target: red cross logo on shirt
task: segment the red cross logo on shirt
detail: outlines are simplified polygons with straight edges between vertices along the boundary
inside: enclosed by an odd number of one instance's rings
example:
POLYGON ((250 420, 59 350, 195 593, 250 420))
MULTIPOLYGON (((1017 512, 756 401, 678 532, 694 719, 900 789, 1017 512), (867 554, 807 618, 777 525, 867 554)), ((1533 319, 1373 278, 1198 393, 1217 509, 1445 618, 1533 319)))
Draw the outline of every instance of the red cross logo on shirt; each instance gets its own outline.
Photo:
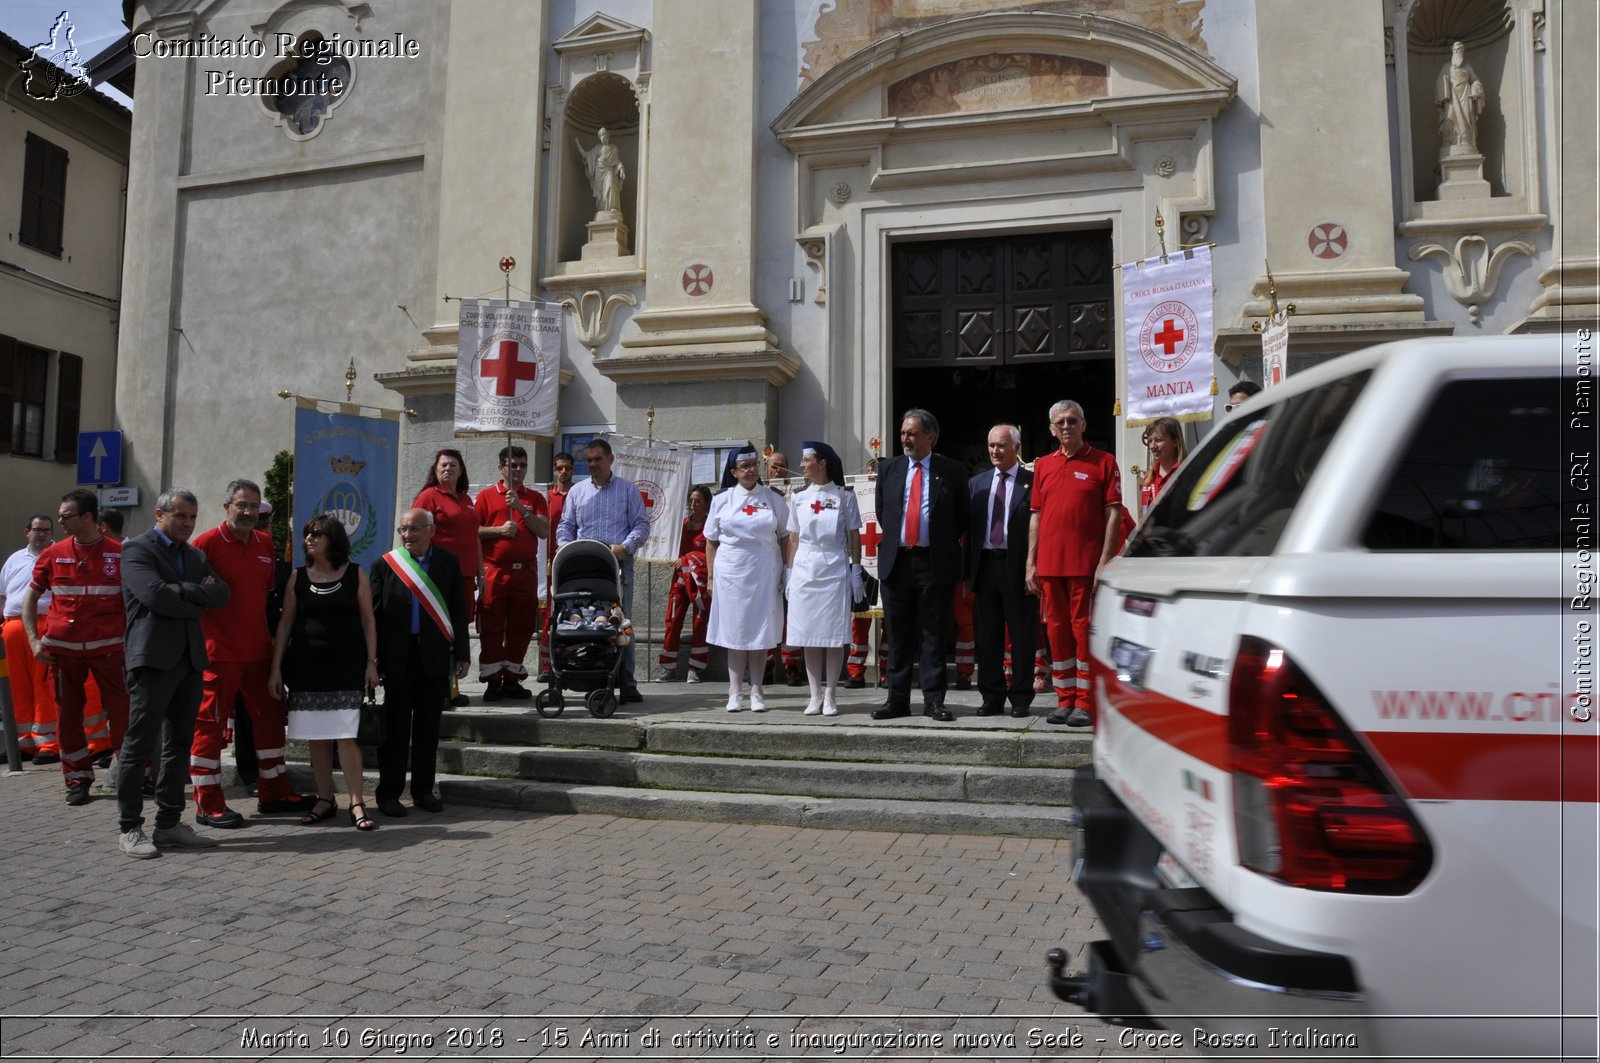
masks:
POLYGON ((746 504, 741 510, 747 515, 753 515, 758 511, 758 507, 752 504, 746 504))
POLYGON ((860 536, 865 556, 870 558, 876 557, 877 547, 883 536, 876 521, 870 519, 866 521, 865 527, 860 536))
POLYGON ((1162 347, 1165 354, 1170 356, 1178 344, 1182 342, 1186 334, 1182 328, 1178 328, 1175 319, 1168 318, 1163 321, 1162 329, 1153 336, 1154 341, 1162 347))
POLYGON ((525 362, 518 359, 519 344, 515 341, 502 339, 498 343, 497 358, 485 358, 480 365, 480 377, 495 381, 494 395, 498 397, 512 397, 516 395, 518 381, 534 381, 537 374, 537 363, 525 362))
POLYGON ((826 508, 820 499, 812 502, 810 507, 813 513, 820 513, 826 508))

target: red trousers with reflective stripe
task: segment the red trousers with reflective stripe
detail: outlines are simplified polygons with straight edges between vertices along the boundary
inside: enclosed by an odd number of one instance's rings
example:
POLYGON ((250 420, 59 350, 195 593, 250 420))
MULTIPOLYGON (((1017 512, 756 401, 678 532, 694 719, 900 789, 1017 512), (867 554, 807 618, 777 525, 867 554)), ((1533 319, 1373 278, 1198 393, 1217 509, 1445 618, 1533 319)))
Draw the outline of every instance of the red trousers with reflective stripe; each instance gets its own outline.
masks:
POLYGON ((1051 677, 1059 707, 1064 709, 1081 708, 1093 714, 1089 696, 1089 630, 1092 608, 1093 576, 1079 577, 1039 577, 1051 658, 1051 677))
POLYGON ((975 673, 975 632, 972 608, 974 597, 963 582, 957 582, 952 590, 951 613, 955 634, 954 658, 956 676, 971 679, 975 673))
POLYGON ((232 730, 230 726, 237 700, 242 695, 249 716, 258 760, 258 800, 263 801, 287 800, 292 796, 284 762, 286 703, 269 697, 267 685, 270 664, 268 660, 245 662, 214 662, 203 672, 203 692, 191 748, 190 778, 197 812, 211 814, 227 808, 220 780, 220 754, 232 730))
POLYGON ((17 727, 17 740, 20 751, 26 754, 58 752, 57 727, 57 710, 52 685, 48 677, 46 665, 32 655, 21 617, 4 619, 2 634, 9 670, 14 716, 17 727))
MULTIPOLYGON (((853 616, 851 622, 851 643, 846 661, 846 674, 852 678, 864 679, 872 621, 867 618, 853 616)), ((880 625, 877 653, 877 658, 881 666, 886 657, 886 629, 880 625)))
POLYGON ((674 579, 668 602, 664 625, 665 629, 659 660, 660 666, 675 667, 680 649, 683 623, 689 610, 695 609, 691 630, 691 644, 688 667, 691 672, 703 671, 708 661, 708 648, 706 638, 710 608, 699 605, 681 571, 674 579))
POLYGON ((61 747, 61 767, 68 786, 80 782, 88 784, 94 781, 93 760, 84 727, 90 676, 99 690, 102 709, 108 721, 111 747, 120 751, 127 730, 129 711, 124 672, 124 656, 119 646, 115 653, 90 657, 67 656, 57 651, 50 672, 58 713, 58 731, 61 747))
POLYGON ((539 602, 537 592, 536 570, 531 565, 521 570, 486 566, 484 595, 479 615, 480 653, 479 680, 501 679, 520 680, 528 674, 524 659, 534 633, 539 627, 539 602))

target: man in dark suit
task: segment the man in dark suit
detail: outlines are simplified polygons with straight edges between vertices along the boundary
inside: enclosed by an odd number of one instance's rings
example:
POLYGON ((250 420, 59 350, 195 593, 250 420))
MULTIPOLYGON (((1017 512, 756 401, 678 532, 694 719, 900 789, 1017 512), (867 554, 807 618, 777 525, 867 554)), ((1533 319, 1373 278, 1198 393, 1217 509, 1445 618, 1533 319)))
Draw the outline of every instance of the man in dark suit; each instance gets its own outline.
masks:
POLYGON ((876 512, 885 536, 879 545, 878 561, 889 647, 888 700, 872 717, 881 720, 908 716, 913 661, 918 660, 924 715, 942 721, 955 719, 945 706, 946 676, 943 647, 953 588, 961 576, 962 560, 961 537, 968 527, 969 498, 965 468, 957 461, 931 452, 938 436, 938 421, 927 410, 911 409, 904 414, 899 431, 903 454, 880 464, 875 491, 876 512))
POLYGON ((180 822, 204 670, 208 663, 200 617, 206 610, 225 606, 231 598, 228 586, 216 578, 204 554, 188 543, 197 522, 198 504, 192 492, 177 487, 162 492, 155 505, 155 528, 122 543, 122 593, 126 615, 125 661, 129 702, 129 723, 117 761, 120 849, 134 858, 158 857, 160 848, 209 848, 218 844, 180 822), (160 740, 161 749, 156 784, 156 818, 151 840, 142 831, 144 765, 160 740))
POLYGON ((385 691, 382 713, 383 732, 378 749, 379 775, 376 797, 380 813, 395 818, 409 814, 398 798, 406 787, 408 762, 413 805, 428 812, 443 812, 442 801, 433 794, 441 712, 452 679, 465 678, 471 656, 463 584, 456 555, 433 545, 434 519, 427 509, 411 509, 401 514, 398 531, 403 546, 372 564, 369 574, 377 631, 379 677, 385 691))
POLYGON ((1034 695, 1031 676, 1037 629, 1038 601, 1027 592, 1025 581, 1032 472, 1019 464, 1020 432, 1014 425, 994 425, 986 440, 992 468, 970 478, 970 522, 966 533, 964 578, 974 595, 976 620, 976 660, 981 698, 980 716, 1000 715, 1008 698, 1012 717, 1027 718, 1034 695), (1012 647, 1013 674, 1009 686, 1005 683, 1003 661, 1005 636, 1009 631, 1012 647))

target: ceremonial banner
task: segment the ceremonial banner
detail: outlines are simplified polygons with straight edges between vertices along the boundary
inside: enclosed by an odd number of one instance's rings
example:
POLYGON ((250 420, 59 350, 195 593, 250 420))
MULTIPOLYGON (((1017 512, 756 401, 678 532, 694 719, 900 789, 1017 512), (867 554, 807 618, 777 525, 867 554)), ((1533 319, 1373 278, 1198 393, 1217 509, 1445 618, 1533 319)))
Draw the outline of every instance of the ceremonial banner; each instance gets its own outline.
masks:
POLYGON ((1262 376, 1261 385, 1264 390, 1284 381, 1288 373, 1287 350, 1289 339, 1289 329, 1286 315, 1282 320, 1273 321, 1262 331, 1262 376))
POLYGON ((328 512, 339 520, 351 542, 351 561, 366 567, 383 556, 391 546, 396 517, 396 486, 398 474, 399 411, 379 411, 376 416, 362 416, 360 406, 298 398, 295 416, 295 468, 292 518, 295 564, 304 564, 303 540, 297 532, 311 517, 328 512))
POLYGON ((635 553, 636 560, 675 562, 679 556, 682 526, 691 479, 692 453, 690 449, 659 443, 621 442, 615 437, 609 438, 614 454, 613 474, 632 481, 639 490, 650 521, 649 537, 643 547, 635 553))
POLYGON ((1127 354, 1127 383, 1126 424, 1133 428, 1166 415, 1185 421, 1210 419, 1214 400, 1210 392, 1214 378, 1211 255, 1207 246, 1171 256, 1166 264, 1158 258, 1122 265, 1123 313, 1127 354))
POLYGON ((884 535, 877 522, 875 508, 875 477, 862 476, 846 476, 846 483, 855 492, 863 523, 861 532, 862 558, 863 570, 878 579, 878 545, 884 535))
POLYGON ((558 305, 512 300, 463 300, 459 319, 458 362, 455 409, 455 434, 517 434, 551 437, 556 425, 562 333, 562 311, 558 305))

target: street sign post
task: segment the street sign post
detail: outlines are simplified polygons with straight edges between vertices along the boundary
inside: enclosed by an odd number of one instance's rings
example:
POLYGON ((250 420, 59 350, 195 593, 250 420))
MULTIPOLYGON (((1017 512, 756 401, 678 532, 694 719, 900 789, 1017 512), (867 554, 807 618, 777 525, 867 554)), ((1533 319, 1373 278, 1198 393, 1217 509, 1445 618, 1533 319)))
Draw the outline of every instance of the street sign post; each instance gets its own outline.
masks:
POLYGON ((85 431, 79 433, 77 451, 77 483, 82 484, 105 485, 119 484, 122 478, 123 432, 119 430, 85 431))

